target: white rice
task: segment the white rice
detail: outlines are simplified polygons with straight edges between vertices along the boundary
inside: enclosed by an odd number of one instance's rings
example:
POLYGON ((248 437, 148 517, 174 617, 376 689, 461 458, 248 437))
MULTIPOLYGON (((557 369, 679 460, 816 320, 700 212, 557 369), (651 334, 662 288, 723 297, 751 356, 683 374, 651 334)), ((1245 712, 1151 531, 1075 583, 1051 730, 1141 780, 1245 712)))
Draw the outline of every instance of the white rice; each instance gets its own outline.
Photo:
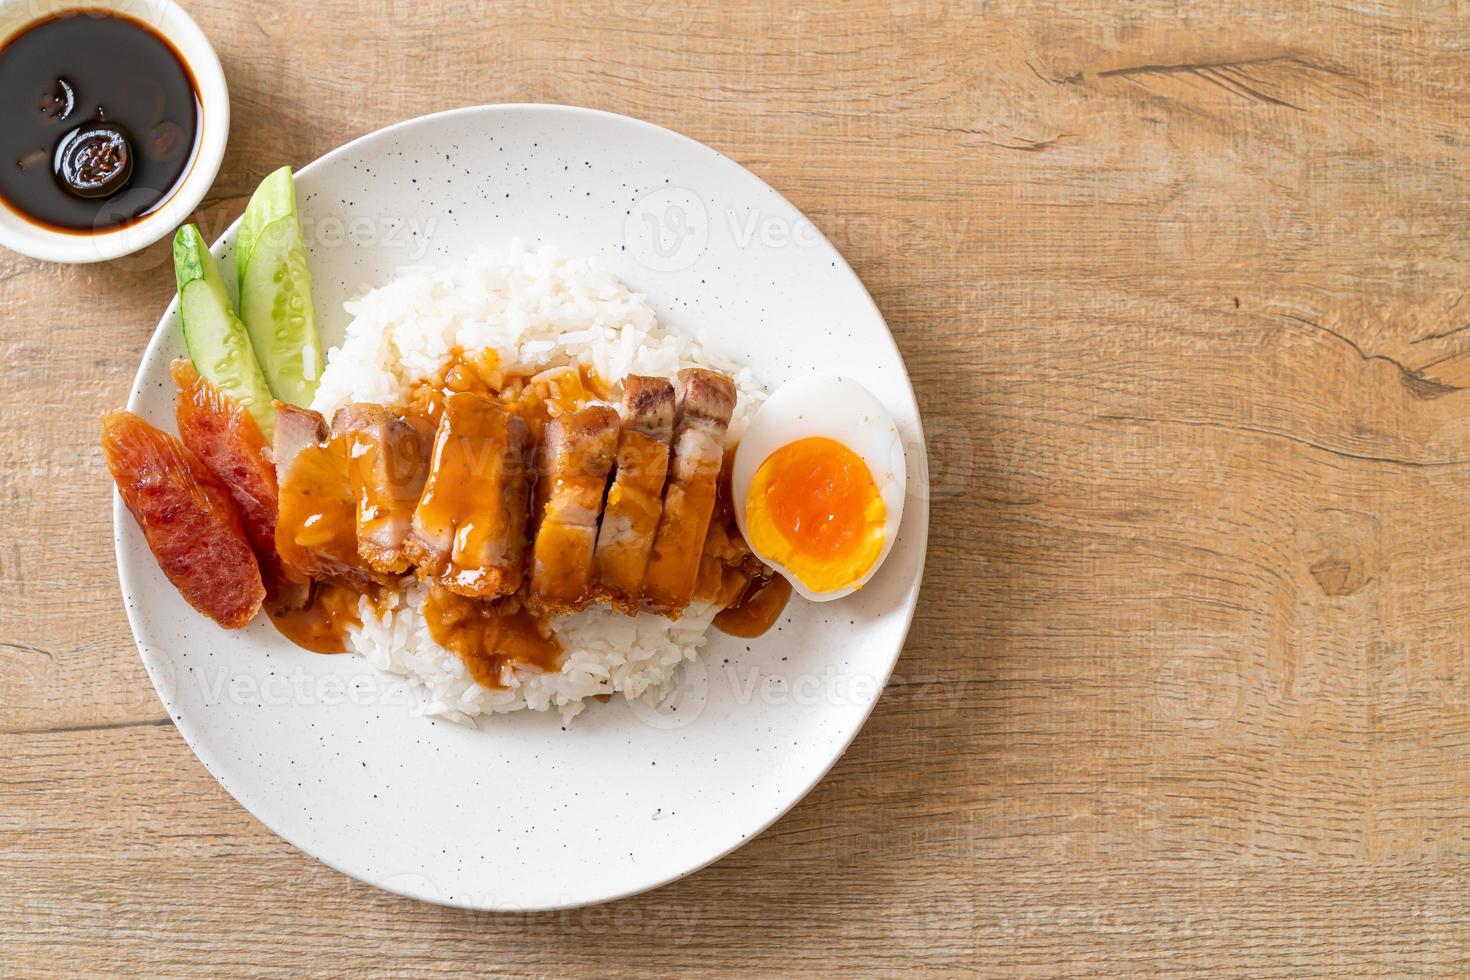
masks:
MULTIPOLYGON (((725 359, 700 338, 663 329, 645 298, 587 260, 563 259, 551 247, 529 252, 514 241, 506 252, 480 251, 458 264, 438 270, 404 269, 390 282, 345 305, 352 319, 342 345, 331 349, 312 408, 327 416, 351 401, 394 403, 416 382, 437 372, 454 347, 469 351, 493 348, 507 373, 525 373, 578 363, 592 367, 600 377, 616 381, 631 373, 672 377, 683 367, 702 366, 724 371, 734 377, 739 395, 728 438, 737 440, 765 393, 749 371, 725 359)), ((599 606, 550 622, 565 652, 560 672, 545 673, 528 668, 505 671, 503 690, 477 685, 459 658, 433 641, 422 613, 427 589, 416 584, 394 599, 380 616, 364 599, 361 627, 350 632, 351 645, 376 668, 407 678, 418 699, 417 713, 471 724, 482 715, 526 709, 559 710, 566 720, 583 711, 586 698, 613 693, 655 705, 670 692, 681 664, 696 657, 716 610, 691 606, 677 622, 645 612, 631 618, 599 606)))

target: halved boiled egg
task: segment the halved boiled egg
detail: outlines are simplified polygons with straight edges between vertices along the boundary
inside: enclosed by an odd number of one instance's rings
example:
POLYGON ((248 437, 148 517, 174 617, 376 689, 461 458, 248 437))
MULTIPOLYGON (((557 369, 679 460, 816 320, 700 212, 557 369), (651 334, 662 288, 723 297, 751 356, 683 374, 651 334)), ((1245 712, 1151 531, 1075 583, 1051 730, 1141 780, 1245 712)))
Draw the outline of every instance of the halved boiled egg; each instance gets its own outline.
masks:
POLYGON ((846 377, 814 376, 789 383, 775 392, 756 412, 737 448, 731 473, 731 493, 739 529, 756 555, 787 577, 797 593, 815 602, 839 598, 861 588, 876 571, 892 547, 902 512, 906 486, 904 455, 898 430, 887 410, 866 388, 846 377))

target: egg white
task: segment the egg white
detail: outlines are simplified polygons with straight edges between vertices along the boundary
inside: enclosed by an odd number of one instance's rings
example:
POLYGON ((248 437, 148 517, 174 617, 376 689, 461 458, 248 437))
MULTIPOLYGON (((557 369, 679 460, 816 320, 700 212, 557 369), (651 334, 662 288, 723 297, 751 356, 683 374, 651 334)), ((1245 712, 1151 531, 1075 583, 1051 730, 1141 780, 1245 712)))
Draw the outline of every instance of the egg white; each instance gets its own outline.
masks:
POLYGON ((731 488, 737 523, 743 536, 751 539, 746 525, 746 500, 754 474, 763 462, 780 447, 804 438, 826 437, 845 445, 862 459, 871 473, 886 510, 883 547, 874 563, 858 581, 833 591, 812 592, 780 563, 757 551, 757 556, 787 577, 795 592, 812 601, 829 601, 853 593, 873 577, 891 550, 901 518, 906 489, 905 457, 899 433, 890 413, 865 387, 848 377, 815 374, 783 385, 763 403, 751 420, 736 450, 731 476, 731 488))

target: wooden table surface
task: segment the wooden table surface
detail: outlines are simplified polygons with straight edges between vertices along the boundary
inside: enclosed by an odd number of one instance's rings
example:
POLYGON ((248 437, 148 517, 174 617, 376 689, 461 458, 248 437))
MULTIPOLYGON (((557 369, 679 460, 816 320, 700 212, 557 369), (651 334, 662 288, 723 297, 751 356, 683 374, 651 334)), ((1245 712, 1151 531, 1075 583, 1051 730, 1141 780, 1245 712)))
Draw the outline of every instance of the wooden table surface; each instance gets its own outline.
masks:
POLYGON ((1462 973, 1470 969, 1470 398, 1469 9, 1459 0, 1408 10, 1386 3, 1021 4, 960 0, 698 4, 645 0, 482 5, 456 0, 245 4, 204 0, 187 5, 221 52, 235 113, 228 157, 199 219, 214 232, 238 215, 258 178, 390 122, 455 105, 515 101, 567 102, 631 114, 684 132, 748 166, 802 208, 850 260, 888 318, 912 373, 931 443, 932 543, 918 615, 894 681, 849 753, 809 797, 757 840, 691 879, 609 906, 559 914, 502 916, 447 910, 378 893, 305 857, 252 819, 196 761, 163 712, 134 651, 119 598, 96 416, 124 401, 143 347, 173 290, 164 244, 115 263, 71 268, 0 255, 0 974, 317 972, 780 975, 1226 973, 1242 975, 1462 973))

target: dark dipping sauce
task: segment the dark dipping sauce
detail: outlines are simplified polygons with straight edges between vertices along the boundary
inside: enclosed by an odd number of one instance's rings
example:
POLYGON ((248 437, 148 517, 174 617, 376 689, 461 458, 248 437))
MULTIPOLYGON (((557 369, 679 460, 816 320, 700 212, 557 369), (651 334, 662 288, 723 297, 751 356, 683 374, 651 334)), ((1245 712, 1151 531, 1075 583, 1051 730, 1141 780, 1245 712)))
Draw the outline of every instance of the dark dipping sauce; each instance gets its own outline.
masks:
POLYGON ((194 79, 174 47, 142 22, 111 11, 74 9, 34 22, 0 46, 0 200, 29 221, 57 230, 82 233, 122 227, 148 215, 168 199, 186 174, 198 144, 200 108, 194 79))

